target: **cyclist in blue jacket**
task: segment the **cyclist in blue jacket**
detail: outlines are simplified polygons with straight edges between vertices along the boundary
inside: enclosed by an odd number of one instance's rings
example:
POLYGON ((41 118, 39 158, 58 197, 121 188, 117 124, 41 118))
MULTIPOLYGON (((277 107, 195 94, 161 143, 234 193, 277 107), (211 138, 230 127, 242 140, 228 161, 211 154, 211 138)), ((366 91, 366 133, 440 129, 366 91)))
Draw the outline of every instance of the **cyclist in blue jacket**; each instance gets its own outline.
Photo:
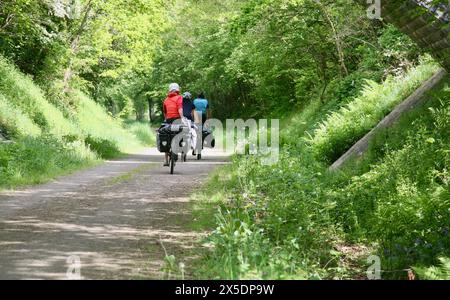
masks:
POLYGON ((193 103, 195 107, 197 113, 200 118, 201 115, 202 121, 203 126, 207 120, 211 118, 211 114, 210 109, 209 102, 205 97, 204 93, 202 92, 198 95, 197 99, 195 99, 193 103))

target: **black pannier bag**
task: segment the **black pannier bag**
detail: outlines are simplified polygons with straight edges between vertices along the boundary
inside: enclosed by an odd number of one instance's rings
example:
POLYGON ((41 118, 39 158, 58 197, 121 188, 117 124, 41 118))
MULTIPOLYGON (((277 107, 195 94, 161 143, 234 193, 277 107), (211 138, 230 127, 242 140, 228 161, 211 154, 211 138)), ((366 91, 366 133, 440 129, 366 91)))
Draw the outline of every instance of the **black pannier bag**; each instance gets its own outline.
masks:
POLYGON ((173 135, 171 131, 171 125, 169 124, 162 124, 160 128, 157 131, 157 148, 159 152, 165 153, 169 152, 171 147, 171 140, 172 142, 173 135))
POLYGON ((182 128, 178 125, 164 124, 157 130, 157 148, 159 152, 165 153, 170 152, 171 148, 172 139, 177 135, 182 132, 182 128))
POLYGON ((215 139, 213 135, 211 130, 210 129, 206 129, 204 128, 202 133, 203 141, 203 146, 209 148, 214 148, 215 146, 215 139))
POLYGON ((157 148, 159 152, 166 153, 170 151, 172 138, 171 135, 172 134, 167 134, 159 132, 157 132, 157 148))

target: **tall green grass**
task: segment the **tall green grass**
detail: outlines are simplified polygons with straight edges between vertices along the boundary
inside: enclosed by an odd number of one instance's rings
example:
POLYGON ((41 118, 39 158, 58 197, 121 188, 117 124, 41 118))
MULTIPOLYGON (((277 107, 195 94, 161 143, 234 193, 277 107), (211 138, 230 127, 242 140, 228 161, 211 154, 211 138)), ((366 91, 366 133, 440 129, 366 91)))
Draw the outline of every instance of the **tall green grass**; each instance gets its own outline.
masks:
POLYGON ((17 109, 21 110, 23 114, 25 114, 37 125, 44 131, 56 136, 70 135, 78 135, 80 132, 76 125, 64 117, 62 112, 48 102, 40 88, 34 84, 31 78, 22 74, 13 66, 0 56, 0 91, 9 103, 17 109))
POLYGON ((17 186, 41 183, 60 175, 68 173, 81 168, 91 166, 98 162, 97 156, 81 141, 76 141, 68 143, 49 135, 34 137, 29 136, 20 138, 11 143, 0 143, 0 188, 13 188, 17 186))
POLYGON ((103 107, 91 100, 85 95, 81 93, 77 93, 76 96, 77 109, 76 121, 83 134, 90 136, 96 139, 101 139, 111 141, 115 143, 120 151, 126 153, 133 153, 143 148, 143 144, 130 132, 124 129, 120 120, 115 119, 106 113, 103 107))
POLYGON ((323 121, 307 140, 311 146, 317 158, 329 163, 333 162, 337 159, 357 141, 361 138, 374 127, 398 104, 417 89, 421 84, 437 71, 438 67, 436 63, 427 60, 404 75, 397 77, 389 77, 381 84, 371 81, 367 81, 366 85, 361 94, 347 105, 337 111, 330 114, 325 121, 323 121))
POLYGON ((436 266, 426 267, 427 268, 415 267, 414 269, 419 275, 420 280, 421 279, 430 280, 450 280, 450 258, 443 257, 439 258, 440 264, 436 266))
POLYGON ((403 117, 394 128, 378 133, 377 138, 371 145, 365 159, 350 164, 343 172, 348 178, 344 185, 331 190, 328 196, 336 200, 336 220, 345 226, 347 232, 352 238, 362 237, 379 243, 380 254, 383 258, 383 264, 390 269, 409 267, 419 264, 430 265, 436 263, 439 256, 450 256, 450 239, 448 235, 450 228, 450 95, 448 84, 429 96, 431 100, 428 104, 403 117))
POLYGON ((150 146, 154 146, 156 142, 154 130, 152 128, 150 123, 148 122, 144 122, 128 120, 124 122, 124 127, 136 137, 143 145, 150 146))
MULTIPOLYGON (((450 90, 447 82, 428 95, 429 103, 406 115, 388 131, 379 132, 364 159, 354 162, 339 172, 329 172, 328 167, 317 155, 317 146, 304 136, 292 136, 300 142, 284 144, 279 161, 274 167, 261 165, 258 157, 242 157, 234 159, 233 164, 220 172, 220 177, 214 177, 203 192, 197 195, 197 220, 203 220, 202 213, 217 210, 212 232, 205 241, 210 246, 198 268, 197 277, 202 278, 247 279, 329 279, 366 278, 367 257, 376 253, 382 260, 383 278, 407 278, 407 273, 401 270, 413 268, 425 270, 439 262, 439 257, 450 257, 450 240, 448 236, 450 228, 450 90)), ((425 64, 413 70, 401 80, 387 81, 387 87, 377 87, 383 93, 380 99, 392 99, 374 106, 378 117, 385 113, 384 109, 393 105, 390 100, 409 96, 409 87, 418 85, 435 71, 434 64, 425 64)), ((368 122, 356 122, 356 129, 375 122, 373 115, 365 110, 366 106, 354 104, 341 118, 336 117, 339 135, 329 128, 322 133, 323 139, 346 144, 347 131, 340 128, 351 128, 356 121, 367 116, 368 122)), ((305 128, 313 128, 318 118, 314 112, 322 112, 321 107, 312 107, 303 118, 305 128)), ((355 103, 361 103, 362 98, 358 96, 355 103)))
MULTIPOLYGON (((80 92, 75 91, 68 96, 72 98, 70 102, 75 104, 70 114, 65 114, 60 110, 67 104, 56 106, 52 103, 59 100, 55 98, 49 101, 43 91, 35 84, 31 78, 21 73, 11 64, 7 60, 0 56, 0 132, 11 142, 7 143, 0 142, 0 188, 11 188, 19 185, 39 183, 45 181, 62 174, 97 163, 100 158, 111 158, 126 153, 136 151, 145 146, 137 136, 125 129, 121 121, 112 117, 99 105, 80 92)), ((146 140, 151 139, 150 133, 146 140)))
POLYGON ((0 92, 0 128, 5 135, 11 138, 15 137, 24 136, 37 136, 41 134, 41 129, 25 114, 19 109, 11 105, 0 92))

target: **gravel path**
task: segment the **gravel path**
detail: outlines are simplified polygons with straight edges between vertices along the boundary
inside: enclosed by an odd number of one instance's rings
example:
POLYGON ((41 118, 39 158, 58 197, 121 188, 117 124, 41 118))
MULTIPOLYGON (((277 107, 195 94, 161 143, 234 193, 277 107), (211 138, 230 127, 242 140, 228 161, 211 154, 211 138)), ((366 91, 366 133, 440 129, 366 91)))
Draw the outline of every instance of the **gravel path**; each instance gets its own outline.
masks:
POLYGON ((162 268, 166 250, 169 255, 175 255, 177 259, 188 264, 195 257, 197 241, 201 233, 190 230, 188 224, 192 222, 189 210, 189 196, 195 188, 200 186, 210 172, 217 167, 227 163, 228 157, 223 153, 210 150, 206 150, 202 161, 191 160, 186 163, 177 163, 175 175, 169 175, 169 169, 162 167, 162 156, 153 148, 144 153, 117 160, 109 161, 100 166, 68 176, 47 184, 16 191, 0 193, 0 279, 67 279, 67 271, 77 276, 78 264, 82 279, 158 279, 163 278, 162 268))

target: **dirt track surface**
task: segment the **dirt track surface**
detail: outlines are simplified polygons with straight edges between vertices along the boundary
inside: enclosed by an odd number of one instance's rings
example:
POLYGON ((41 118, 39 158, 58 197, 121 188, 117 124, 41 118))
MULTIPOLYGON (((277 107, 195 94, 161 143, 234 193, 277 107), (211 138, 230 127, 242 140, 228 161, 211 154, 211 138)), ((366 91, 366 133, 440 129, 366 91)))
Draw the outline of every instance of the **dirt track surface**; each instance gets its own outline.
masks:
POLYGON ((210 172, 219 166, 227 163, 228 159, 224 153, 208 150, 204 151, 204 160, 198 162, 190 155, 188 163, 177 163, 174 175, 170 175, 168 167, 162 167, 162 156, 153 148, 144 153, 117 160, 109 161, 100 166, 59 179, 47 184, 11 192, 0 192, 0 279, 67 279, 67 271, 77 267, 77 256, 81 261, 81 279, 161 279, 165 275, 161 270, 164 264, 165 249, 169 255, 175 255, 178 261, 188 263, 195 255, 200 233, 192 231, 188 225, 193 221, 189 211, 189 195, 202 184, 210 172))

